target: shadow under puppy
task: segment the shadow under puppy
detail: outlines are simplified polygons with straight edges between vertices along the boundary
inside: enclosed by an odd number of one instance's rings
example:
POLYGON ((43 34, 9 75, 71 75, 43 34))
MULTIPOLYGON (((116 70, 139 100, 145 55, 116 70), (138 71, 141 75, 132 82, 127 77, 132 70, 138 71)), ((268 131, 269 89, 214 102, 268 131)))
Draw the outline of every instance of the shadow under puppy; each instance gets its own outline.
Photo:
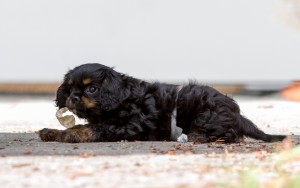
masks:
POLYGON ((183 133, 187 135, 189 140, 202 143, 211 142, 222 140, 227 143, 239 142, 245 136, 269 142, 284 140, 285 136, 281 135, 272 135, 266 134, 257 128, 252 122, 241 115, 239 107, 233 99, 208 86, 191 83, 180 88, 175 85, 160 83, 151 83, 141 80, 119 73, 108 67, 100 64, 84 64, 69 71, 65 76, 62 85, 58 88, 56 100, 56 105, 60 108, 66 107, 80 118, 86 119, 88 124, 75 126, 64 130, 48 129, 46 128, 39 131, 38 133, 42 141, 52 141, 78 143, 79 142, 96 142, 119 141, 124 140, 133 141, 137 140, 144 141, 167 141, 176 140, 183 133))

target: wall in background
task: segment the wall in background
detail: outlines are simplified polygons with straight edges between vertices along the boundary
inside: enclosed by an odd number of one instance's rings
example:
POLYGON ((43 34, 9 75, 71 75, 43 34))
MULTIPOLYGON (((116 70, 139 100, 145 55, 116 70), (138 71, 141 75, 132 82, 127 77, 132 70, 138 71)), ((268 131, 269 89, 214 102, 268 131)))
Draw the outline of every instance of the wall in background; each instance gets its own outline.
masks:
POLYGON ((115 66, 117 70, 141 78, 150 80, 179 81, 190 79, 196 79, 205 82, 242 82, 265 81, 286 81, 300 79, 300 33, 284 23, 278 10, 279 1, 269 0, 250 0, 246 1, 230 0, 190 0, 186 1, 174 0, 147 0, 117 1, 91 0, 87 1, 73 0, 53 0, 49 1, 31 0, 2 0, 0 4, 0 82, 45 82, 60 81, 67 70, 82 63, 97 62, 111 66, 115 66))

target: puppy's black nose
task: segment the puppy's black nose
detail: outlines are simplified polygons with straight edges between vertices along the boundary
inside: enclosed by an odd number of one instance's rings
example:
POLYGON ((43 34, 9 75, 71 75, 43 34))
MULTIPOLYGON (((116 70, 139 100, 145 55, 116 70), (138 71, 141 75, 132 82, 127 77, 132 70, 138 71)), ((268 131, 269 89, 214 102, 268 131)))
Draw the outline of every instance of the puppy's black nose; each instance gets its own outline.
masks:
POLYGON ((80 97, 78 96, 72 96, 71 99, 72 103, 75 104, 79 102, 80 101, 80 97))

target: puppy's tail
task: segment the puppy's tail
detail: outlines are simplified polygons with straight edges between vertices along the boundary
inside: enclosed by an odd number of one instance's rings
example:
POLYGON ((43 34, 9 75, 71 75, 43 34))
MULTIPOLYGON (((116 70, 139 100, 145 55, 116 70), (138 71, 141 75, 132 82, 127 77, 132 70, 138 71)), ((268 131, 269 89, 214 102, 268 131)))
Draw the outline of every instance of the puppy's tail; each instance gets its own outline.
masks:
POLYGON ((242 116, 241 117, 241 122, 240 124, 243 135, 256 139, 265 141, 266 142, 272 142, 281 141, 287 137, 283 135, 270 135, 265 133, 259 129, 258 129, 256 125, 248 119, 242 116))

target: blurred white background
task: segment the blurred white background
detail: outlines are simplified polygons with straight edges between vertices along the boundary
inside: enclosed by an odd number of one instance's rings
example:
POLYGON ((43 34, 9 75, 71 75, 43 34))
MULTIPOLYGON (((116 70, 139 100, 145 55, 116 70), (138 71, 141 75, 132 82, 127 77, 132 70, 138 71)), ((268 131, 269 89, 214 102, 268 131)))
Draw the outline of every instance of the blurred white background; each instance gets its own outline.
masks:
POLYGON ((49 1, 31 0, 0 0, 0 82, 52 82, 60 81, 67 70, 82 63, 96 62, 111 66, 115 66, 118 71, 149 80, 174 81, 185 81, 189 79, 197 79, 203 82, 220 82, 287 81, 299 79, 300 61, 300 33, 286 22, 282 8, 282 2, 275 0, 249 0, 245 1, 235 0, 132 0, 128 1, 116 0, 91 0, 87 1, 75 0, 53 0, 49 1))

